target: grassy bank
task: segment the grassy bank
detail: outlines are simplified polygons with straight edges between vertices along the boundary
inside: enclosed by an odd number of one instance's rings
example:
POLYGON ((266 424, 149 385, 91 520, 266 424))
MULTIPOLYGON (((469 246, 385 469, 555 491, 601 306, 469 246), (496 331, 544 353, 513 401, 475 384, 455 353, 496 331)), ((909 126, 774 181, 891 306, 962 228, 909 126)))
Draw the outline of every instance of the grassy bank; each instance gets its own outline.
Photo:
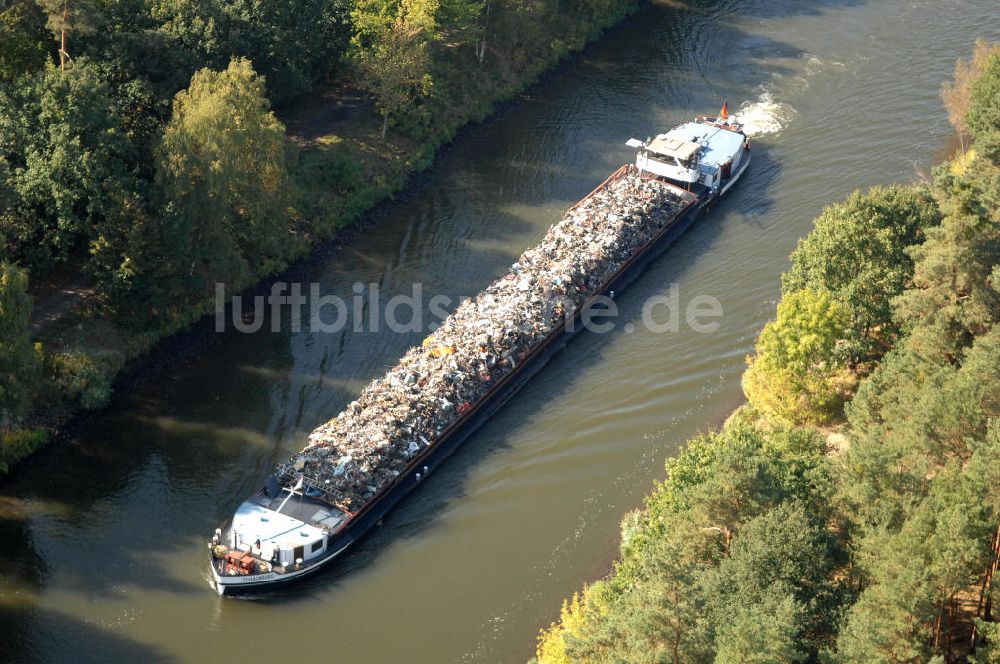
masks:
MULTIPOLYGON (((514 98, 547 72, 640 7, 636 0, 619 0, 589 13, 567 14, 535 31, 533 41, 523 41, 515 57, 495 52, 486 58, 473 58, 449 44, 431 66, 439 91, 422 103, 434 107, 433 117, 397 109, 391 117, 379 110, 378 96, 347 120, 312 123, 309 114, 323 112, 323 108, 306 100, 284 102, 273 123, 284 135, 281 160, 287 173, 281 188, 289 193, 281 201, 288 218, 280 232, 287 236, 261 260, 245 259, 251 268, 225 273, 206 269, 202 282, 224 281, 232 294, 281 271, 405 188, 411 176, 430 167, 439 149, 454 139, 463 126, 486 119, 500 105, 514 98), (291 125, 312 124, 310 136, 286 135, 283 120, 291 125), (490 63, 502 57, 512 60, 501 65, 490 63)), ((208 286, 185 290, 157 288, 156 257, 140 255, 152 268, 121 276, 131 257, 127 255, 107 282, 99 282, 96 294, 74 304, 33 336, 37 363, 28 401, 20 415, 0 419, 0 474, 7 472, 21 459, 40 448, 81 412, 98 410, 110 403, 118 376, 140 364, 164 339, 180 334, 214 310, 214 299, 208 286)), ((353 66, 348 67, 340 84, 360 84, 363 75, 353 66)), ((128 251, 143 251, 147 237, 128 236, 128 251)), ((99 253, 92 243, 90 263, 82 260, 84 272, 92 273, 99 253)), ((165 137, 183 108, 175 101, 174 116, 165 137)), ((246 85, 256 85, 252 70, 246 85)), ((266 97, 251 102, 267 106, 266 97)), ((227 100, 238 104, 248 96, 227 100)))
POLYGON ((647 499, 644 509, 623 519, 621 555, 612 572, 564 602, 559 619, 538 636, 537 662, 699 662, 992 663, 1000 661, 1000 636, 994 608, 1000 594, 994 575, 1000 563, 1000 47, 980 43, 971 63, 960 63, 943 93, 950 116, 968 149, 935 170, 933 185, 875 188, 826 209, 792 255, 775 318, 762 329, 742 381, 748 403, 718 432, 698 437, 666 465, 666 477, 647 499))

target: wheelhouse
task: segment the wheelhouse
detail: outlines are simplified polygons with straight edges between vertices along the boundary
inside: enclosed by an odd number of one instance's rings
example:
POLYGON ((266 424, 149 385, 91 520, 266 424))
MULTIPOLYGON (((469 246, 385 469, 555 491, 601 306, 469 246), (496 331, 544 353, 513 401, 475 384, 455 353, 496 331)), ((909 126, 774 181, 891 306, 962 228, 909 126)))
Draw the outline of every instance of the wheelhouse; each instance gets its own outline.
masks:
POLYGON ((329 552, 332 537, 344 527, 349 515, 316 496, 295 489, 281 488, 269 479, 270 487, 266 487, 239 506, 227 527, 218 529, 211 544, 214 562, 213 567, 217 581, 225 584, 225 578, 275 574, 282 575, 299 571, 324 558, 329 552))
POLYGON ((742 170, 748 159, 749 141, 738 123, 716 118, 704 118, 699 120, 678 125, 669 131, 645 142, 631 138, 626 144, 637 149, 636 165, 641 171, 650 173, 674 182, 689 189, 704 187, 715 193, 742 170))

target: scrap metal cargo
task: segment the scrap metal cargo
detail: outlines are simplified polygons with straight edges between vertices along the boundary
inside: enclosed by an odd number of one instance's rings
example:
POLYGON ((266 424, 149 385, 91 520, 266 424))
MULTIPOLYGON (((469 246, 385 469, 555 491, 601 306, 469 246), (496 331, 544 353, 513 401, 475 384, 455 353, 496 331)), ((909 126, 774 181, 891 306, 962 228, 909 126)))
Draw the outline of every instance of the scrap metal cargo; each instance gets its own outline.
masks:
POLYGON ((637 161, 675 170, 668 175, 633 165, 623 166, 549 229, 539 245, 523 253, 506 274, 474 298, 464 301, 420 346, 410 349, 395 367, 368 385, 342 413, 310 434, 308 446, 277 468, 260 492, 240 505, 230 522, 217 529, 212 542, 212 574, 219 593, 276 585, 309 574, 347 548, 454 450, 578 331, 577 320, 596 298, 628 284, 648 262, 680 234, 707 205, 736 181, 748 163, 747 140, 734 123, 698 121, 678 127, 642 148, 637 161), (683 161, 672 153, 684 150, 683 161))
POLYGON ((309 446, 281 467, 282 478, 293 484, 301 472, 311 486, 346 511, 355 512, 404 472, 409 462, 472 409, 498 381, 524 361, 533 348, 552 333, 614 274, 631 256, 693 199, 669 184, 631 172, 611 182, 568 213, 564 219, 552 227, 538 246, 524 253, 506 274, 473 299, 464 301, 421 346, 411 349, 389 373, 371 383, 340 415, 311 433, 309 446))

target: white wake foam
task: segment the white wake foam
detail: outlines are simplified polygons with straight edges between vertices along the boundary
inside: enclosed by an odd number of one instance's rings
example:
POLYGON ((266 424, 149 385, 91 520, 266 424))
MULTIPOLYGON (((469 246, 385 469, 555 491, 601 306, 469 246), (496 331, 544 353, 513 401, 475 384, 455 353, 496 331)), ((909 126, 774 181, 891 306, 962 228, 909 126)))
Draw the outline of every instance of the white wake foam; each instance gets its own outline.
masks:
POLYGON ((750 137, 773 134, 780 131, 795 117, 795 111, 791 106, 774 100, 770 93, 765 91, 754 101, 744 102, 734 115, 738 122, 742 123, 744 132, 750 137))

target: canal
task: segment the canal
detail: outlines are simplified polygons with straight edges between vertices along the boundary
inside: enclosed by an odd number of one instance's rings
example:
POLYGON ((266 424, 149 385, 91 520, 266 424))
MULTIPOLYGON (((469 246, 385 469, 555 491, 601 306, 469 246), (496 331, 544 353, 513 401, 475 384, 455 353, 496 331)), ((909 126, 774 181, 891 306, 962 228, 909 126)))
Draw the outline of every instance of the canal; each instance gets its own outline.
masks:
POLYGON ((447 150, 418 192, 388 208, 383 220, 354 241, 310 262, 303 279, 349 299, 353 282, 377 284, 386 298, 422 283, 424 294, 469 295, 499 275, 571 205, 632 155, 624 140, 645 138, 695 114, 714 113, 726 97, 754 122, 753 162, 740 184, 619 298, 620 323, 609 334, 582 334, 353 552, 307 583, 261 600, 220 600, 209 587, 205 543, 215 525, 319 424, 337 413, 372 378, 382 372, 422 335, 374 331, 233 333, 194 360, 148 381, 69 442, 31 461, 0 489, 0 661, 520 662, 532 655, 536 631, 556 617, 562 599, 608 570, 617 550, 619 521, 664 474, 663 463, 688 437, 719 424, 741 400, 739 378, 756 332, 772 314, 788 255, 820 209, 859 187, 917 179, 944 156, 951 136, 937 90, 978 37, 1000 40, 1000 2, 954 0, 658 0, 535 88, 530 95, 447 150), (680 306, 703 294, 717 299, 725 311, 715 332, 654 333, 639 323, 647 298, 670 294, 674 284, 680 306))

